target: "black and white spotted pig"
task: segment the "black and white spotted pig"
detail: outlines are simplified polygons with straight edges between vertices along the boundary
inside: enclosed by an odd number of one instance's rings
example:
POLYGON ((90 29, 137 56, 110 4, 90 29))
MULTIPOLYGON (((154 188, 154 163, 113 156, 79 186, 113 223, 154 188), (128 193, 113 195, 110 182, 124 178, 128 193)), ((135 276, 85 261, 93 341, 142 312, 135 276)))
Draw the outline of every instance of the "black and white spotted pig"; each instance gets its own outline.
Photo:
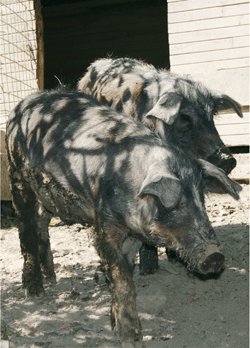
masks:
MULTIPOLYGON (((152 66, 137 60, 128 58, 121 58, 115 59, 109 58, 107 59, 99 59, 91 64, 87 72, 79 82, 77 87, 83 92, 95 97, 96 99, 112 108, 138 120, 147 125, 164 139, 168 138, 168 143, 179 146, 186 152, 208 161, 221 168, 228 174, 236 166, 236 161, 221 140, 215 127, 213 117, 220 110, 233 108, 240 117, 242 117, 241 107, 238 103, 226 95, 210 91, 202 84, 194 81, 189 77, 185 77, 171 73, 165 70, 159 70, 152 66)), ((141 274, 149 274, 154 272, 158 267, 157 249, 144 245, 140 251, 140 266, 141 274)))
POLYGON ((240 105, 229 96, 210 91, 203 84, 194 81, 189 77, 173 74, 166 70, 161 70, 137 60, 128 58, 104 58, 93 62, 89 67, 87 72, 78 83, 79 90, 94 97, 102 103, 142 122, 159 134, 163 139, 168 138, 168 143, 176 144, 197 157, 204 159, 223 169, 228 175, 235 166, 236 162, 221 140, 215 127, 213 117, 220 110, 233 108, 239 116, 243 117, 240 105))
POLYGON ((141 327, 136 309, 135 290, 132 277, 134 258, 143 241, 156 246, 166 246, 178 252, 191 270, 204 274, 211 272, 219 272, 223 266, 224 260, 218 241, 209 221, 204 206, 204 195, 205 185, 211 185, 217 190, 228 193, 238 200, 241 187, 229 179, 223 171, 203 160, 196 160, 183 155, 161 139, 141 123, 135 121, 99 103, 90 97, 78 92, 53 91, 35 93, 22 100, 11 113, 7 124, 6 141, 13 198, 13 202, 17 213, 20 242, 24 262, 22 282, 28 296, 44 294, 42 279, 42 273, 50 280, 55 281, 53 262, 49 246, 48 225, 52 215, 80 223, 86 221, 94 225, 95 245, 105 269, 109 281, 112 298, 111 315, 112 325, 118 332, 118 336, 124 347, 141 347, 141 327))

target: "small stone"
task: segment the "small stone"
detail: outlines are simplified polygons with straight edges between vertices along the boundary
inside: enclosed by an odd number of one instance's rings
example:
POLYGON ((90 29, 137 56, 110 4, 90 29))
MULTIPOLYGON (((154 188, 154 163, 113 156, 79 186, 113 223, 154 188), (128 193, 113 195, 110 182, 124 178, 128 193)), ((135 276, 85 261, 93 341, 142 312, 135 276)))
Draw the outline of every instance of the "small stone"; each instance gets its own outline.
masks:
POLYGON ((171 339, 173 336, 169 334, 165 335, 163 335, 159 338, 164 341, 171 339))
POLYGON ((86 296, 81 296, 80 299, 81 301, 86 302, 90 300, 91 300, 90 296, 88 296, 84 295, 86 296))
POLYGON ((156 339, 156 336, 151 335, 147 335, 142 337, 144 338, 141 340, 146 341, 150 341, 156 339))
POLYGON ((73 289, 70 294, 69 297, 69 298, 74 299, 75 299, 80 296, 80 293, 73 289))

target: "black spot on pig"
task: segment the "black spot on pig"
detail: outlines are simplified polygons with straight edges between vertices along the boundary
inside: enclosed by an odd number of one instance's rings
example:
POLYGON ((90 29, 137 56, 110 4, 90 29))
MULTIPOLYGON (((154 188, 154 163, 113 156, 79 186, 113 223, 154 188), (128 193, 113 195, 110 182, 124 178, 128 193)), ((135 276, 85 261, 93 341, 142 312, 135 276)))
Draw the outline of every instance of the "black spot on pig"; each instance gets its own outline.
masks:
POLYGON ((128 87, 124 92, 122 98, 122 102, 124 103, 130 99, 131 97, 131 93, 128 87))
POLYGON ((119 101, 116 105, 116 109, 118 112, 122 112, 123 110, 123 104, 121 100, 119 100, 119 101))
POLYGON ((124 80, 122 76, 119 78, 118 88, 119 87, 123 84, 124 80))
POLYGON ((88 88, 91 89, 92 89, 97 79, 98 74, 95 68, 92 68, 90 76, 90 80, 88 84, 88 88))
POLYGON ((107 98, 106 100, 105 96, 101 96, 100 98, 100 102, 106 105, 108 105, 109 104, 107 98))

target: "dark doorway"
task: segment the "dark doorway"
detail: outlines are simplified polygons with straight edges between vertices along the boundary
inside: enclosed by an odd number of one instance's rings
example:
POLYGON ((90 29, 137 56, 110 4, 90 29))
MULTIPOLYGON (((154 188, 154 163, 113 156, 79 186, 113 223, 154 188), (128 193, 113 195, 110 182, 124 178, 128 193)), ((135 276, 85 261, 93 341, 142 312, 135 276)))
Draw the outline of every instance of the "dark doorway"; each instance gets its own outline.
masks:
POLYGON ((109 56, 118 57, 129 57, 141 59, 160 68, 169 68, 169 51, 167 25, 167 0, 78 0, 41 0, 44 25, 45 79, 45 88, 52 88, 58 86, 58 79, 64 84, 74 87, 81 76, 85 73, 86 69, 95 59, 109 56))

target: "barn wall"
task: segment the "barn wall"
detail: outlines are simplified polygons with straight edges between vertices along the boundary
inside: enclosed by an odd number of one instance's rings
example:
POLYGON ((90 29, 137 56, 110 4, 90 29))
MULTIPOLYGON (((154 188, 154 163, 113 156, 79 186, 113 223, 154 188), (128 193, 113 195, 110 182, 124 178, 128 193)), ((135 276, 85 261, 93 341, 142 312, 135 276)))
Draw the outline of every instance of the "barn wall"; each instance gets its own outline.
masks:
POLYGON ((243 105, 244 118, 240 120, 238 116, 231 112, 223 113, 215 122, 222 139, 228 146, 240 146, 249 144, 249 35, 249 2, 242 0, 212 0, 204 2, 197 0, 168 0, 168 23, 171 71, 183 74, 190 74, 195 78, 205 83, 209 88, 220 91, 229 95, 243 105))
POLYGON ((0 122, 1 156, 1 200, 7 200, 11 199, 7 171, 7 162, 5 144, 4 140, 5 136, 6 121, 10 112, 20 100, 32 92, 38 90, 37 69, 37 52, 36 29, 35 14, 33 1, 17 0, 8 0, 1 4, 1 20, 0 24, 1 38, 0 46, 1 54, 1 62, 0 79, 1 83, 0 98, 0 109, 1 107, 0 122))

